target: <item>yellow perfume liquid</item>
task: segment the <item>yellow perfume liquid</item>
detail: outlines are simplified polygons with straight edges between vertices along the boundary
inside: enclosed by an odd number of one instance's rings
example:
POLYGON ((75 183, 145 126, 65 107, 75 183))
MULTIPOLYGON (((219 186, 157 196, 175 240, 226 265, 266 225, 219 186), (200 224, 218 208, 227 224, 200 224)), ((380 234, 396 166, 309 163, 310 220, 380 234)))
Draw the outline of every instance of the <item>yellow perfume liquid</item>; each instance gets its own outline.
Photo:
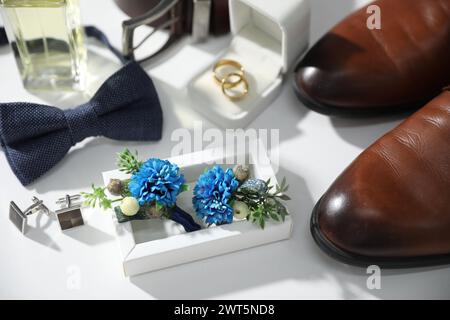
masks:
POLYGON ((84 90, 86 73, 86 50, 84 44, 84 35, 80 20, 79 5, 78 0, 0 0, 0 9, 8 38, 11 44, 24 85, 28 89, 33 91, 50 90, 84 90))

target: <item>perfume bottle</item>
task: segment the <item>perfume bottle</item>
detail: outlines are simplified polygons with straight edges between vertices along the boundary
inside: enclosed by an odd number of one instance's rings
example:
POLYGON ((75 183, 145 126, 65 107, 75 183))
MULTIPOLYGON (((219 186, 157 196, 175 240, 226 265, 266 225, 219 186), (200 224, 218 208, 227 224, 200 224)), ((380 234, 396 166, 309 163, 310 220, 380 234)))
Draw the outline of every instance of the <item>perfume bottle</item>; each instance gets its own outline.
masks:
POLYGON ((79 5, 78 0, 0 0, 0 9, 9 41, 12 47, 25 89, 33 91, 58 90, 84 90, 86 79, 86 49, 84 43, 84 33, 80 21, 79 5))

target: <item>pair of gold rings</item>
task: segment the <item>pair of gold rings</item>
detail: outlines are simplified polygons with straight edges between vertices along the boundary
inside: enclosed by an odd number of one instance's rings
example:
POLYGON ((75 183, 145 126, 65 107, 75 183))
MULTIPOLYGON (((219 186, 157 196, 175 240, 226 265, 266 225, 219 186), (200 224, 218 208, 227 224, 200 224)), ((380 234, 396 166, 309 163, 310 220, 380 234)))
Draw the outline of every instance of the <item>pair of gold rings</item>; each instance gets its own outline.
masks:
POLYGON ((223 93, 227 98, 234 101, 243 99, 248 94, 249 90, 249 84, 246 78, 245 71, 242 65, 238 62, 234 60, 226 59, 222 59, 215 64, 213 68, 214 78, 216 82, 220 85, 223 93))

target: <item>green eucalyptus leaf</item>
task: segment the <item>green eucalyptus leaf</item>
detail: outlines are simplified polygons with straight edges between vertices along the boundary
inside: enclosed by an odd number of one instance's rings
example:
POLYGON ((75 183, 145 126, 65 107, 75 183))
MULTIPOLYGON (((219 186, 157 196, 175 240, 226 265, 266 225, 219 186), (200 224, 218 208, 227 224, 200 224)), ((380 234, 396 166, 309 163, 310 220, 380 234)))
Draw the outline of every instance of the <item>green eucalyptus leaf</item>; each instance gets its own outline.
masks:
POLYGON ((280 219, 278 215, 274 213, 271 212, 270 215, 271 218, 276 221, 280 221, 280 219))
POLYGON ((161 203, 156 202, 156 208, 159 212, 160 211, 164 209, 164 205, 160 204, 161 203))
POLYGON ((284 189, 284 188, 286 184, 286 177, 283 177, 280 188, 283 189, 284 189))
POLYGON ((265 227, 265 222, 264 218, 260 218, 259 222, 260 224, 260 226, 263 230, 265 227))
POLYGON ((284 194, 283 193, 280 197, 279 195, 279 198, 286 201, 291 200, 291 199, 288 195, 284 194))

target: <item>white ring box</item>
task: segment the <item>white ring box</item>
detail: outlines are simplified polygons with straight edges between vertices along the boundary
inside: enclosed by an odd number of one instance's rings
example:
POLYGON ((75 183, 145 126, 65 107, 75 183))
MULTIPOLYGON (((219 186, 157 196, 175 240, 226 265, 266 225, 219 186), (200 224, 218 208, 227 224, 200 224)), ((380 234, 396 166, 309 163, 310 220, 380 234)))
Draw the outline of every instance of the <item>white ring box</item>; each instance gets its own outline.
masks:
POLYGON ((230 0, 230 21, 233 38, 229 47, 218 59, 230 59, 238 61, 244 67, 249 84, 249 93, 244 99, 237 101, 230 100, 221 92, 221 87, 213 78, 213 65, 202 71, 190 82, 188 88, 191 106, 214 122, 225 128, 244 128, 260 114, 280 93, 284 76, 307 48, 309 40, 310 12, 309 0, 230 0))
MULTIPOLYGON (((214 226, 190 233, 186 233, 181 225, 167 219, 155 219, 118 223, 114 211, 110 210, 115 225, 116 237, 120 245, 123 268, 125 276, 131 276, 223 254, 290 238, 293 226, 291 217, 287 216, 284 222, 268 221, 264 229, 246 220, 236 220, 231 224, 214 226)), ((252 177, 266 180, 270 178, 272 186, 277 183, 276 177, 264 146, 258 139, 254 145, 257 149, 249 148, 245 151, 226 154, 225 149, 210 149, 167 159, 179 166, 191 190, 178 195, 177 205, 193 216, 197 223, 202 224, 195 215, 192 203, 192 191, 199 175, 216 163, 221 165, 224 169, 234 167, 233 163, 245 163, 250 165, 252 177)), ((102 173, 105 185, 112 179, 125 179, 130 177, 116 170, 102 173)))

